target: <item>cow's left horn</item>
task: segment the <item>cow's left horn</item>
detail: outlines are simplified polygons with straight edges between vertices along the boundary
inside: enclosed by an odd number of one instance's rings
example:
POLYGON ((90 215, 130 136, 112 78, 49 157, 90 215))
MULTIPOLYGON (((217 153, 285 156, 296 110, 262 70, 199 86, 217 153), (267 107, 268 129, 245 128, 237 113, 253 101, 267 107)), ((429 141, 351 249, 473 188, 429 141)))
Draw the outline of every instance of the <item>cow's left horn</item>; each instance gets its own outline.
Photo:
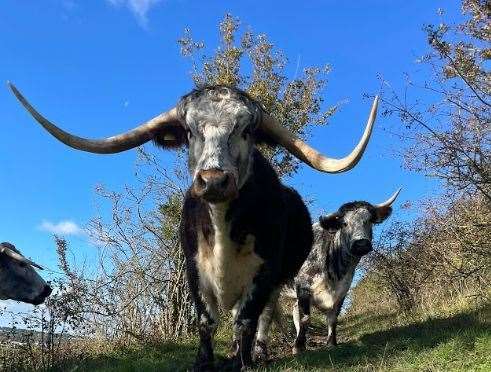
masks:
POLYGON ((33 117, 38 122, 51 134, 60 141, 69 146, 76 149, 89 152, 103 154, 108 154, 121 152, 141 145, 149 141, 154 137, 156 132, 164 126, 170 123, 177 124, 179 123, 176 107, 170 110, 161 114, 133 129, 125 133, 103 139, 88 139, 76 136, 62 130, 41 115, 9 81, 8 83, 9 87, 20 102, 33 117))
POLYGON ((378 104, 378 96, 376 96, 373 103, 366 127, 362 137, 358 144, 348 156, 340 159, 328 158, 291 133, 279 123, 270 115, 264 113, 262 123, 262 128, 276 141, 283 146, 296 157, 310 166, 320 171, 330 173, 338 173, 347 171, 354 167, 360 160, 365 150, 372 132, 374 122, 376 117, 378 104))
POLYGON ((4 253, 11 258, 19 262, 29 265, 33 266, 41 270, 45 270, 44 269, 43 267, 28 259, 11 249, 3 245, 0 245, 0 253, 4 253))
POLYGON ((376 208, 386 207, 391 206, 398 196, 400 192, 402 189, 402 187, 400 187, 389 199, 382 203, 375 205, 376 208))

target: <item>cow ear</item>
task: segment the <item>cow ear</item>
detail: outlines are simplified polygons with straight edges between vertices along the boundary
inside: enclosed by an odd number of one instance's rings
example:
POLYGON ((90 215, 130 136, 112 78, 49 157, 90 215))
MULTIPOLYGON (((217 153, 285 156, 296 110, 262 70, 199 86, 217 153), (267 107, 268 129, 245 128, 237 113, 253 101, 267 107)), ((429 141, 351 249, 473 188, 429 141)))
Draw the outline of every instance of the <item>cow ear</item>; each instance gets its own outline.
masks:
POLYGON ((255 143, 259 145, 267 145, 271 147, 276 147, 278 144, 271 136, 260 127, 256 127, 256 128, 254 132, 255 143))
POLYGON ((378 224, 382 222, 390 216, 392 212, 392 208, 389 206, 382 206, 384 207, 379 207, 375 208, 374 223, 378 224))
POLYGON ((319 218, 319 222, 322 228, 326 230, 331 233, 334 233, 342 227, 342 220, 341 216, 335 213, 326 216, 322 216, 319 218))
POLYGON ((179 123, 175 123, 177 124, 167 125, 163 128, 154 136, 153 141, 156 145, 165 149, 173 149, 188 145, 188 140, 186 132, 182 125, 179 123))

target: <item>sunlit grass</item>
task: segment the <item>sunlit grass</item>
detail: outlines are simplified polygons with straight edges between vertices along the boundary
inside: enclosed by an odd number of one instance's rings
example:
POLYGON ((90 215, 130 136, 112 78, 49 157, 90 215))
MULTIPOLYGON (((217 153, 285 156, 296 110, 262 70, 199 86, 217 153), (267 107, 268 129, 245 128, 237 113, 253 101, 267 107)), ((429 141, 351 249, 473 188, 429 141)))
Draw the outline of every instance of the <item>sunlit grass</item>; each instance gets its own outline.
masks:
MULTIPOLYGON (((480 308, 438 317, 422 317, 412 318, 397 316, 393 314, 365 314, 342 319, 338 330, 341 343, 338 347, 329 349, 322 346, 311 346, 308 351, 297 357, 289 356, 289 347, 274 345, 272 354, 276 358, 268 365, 257 368, 262 371, 450 371, 491 371, 491 331, 489 322, 491 307, 480 308)), ((189 369, 192 365, 196 350, 196 340, 132 349, 121 349, 92 359, 74 362, 74 368, 78 371, 183 371, 189 369)), ((225 327, 217 336, 217 361, 225 357, 230 341, 230 327, 225 327)), ((311 334, 321 340, 323 333, 320 321, 315 326, 311 334)))

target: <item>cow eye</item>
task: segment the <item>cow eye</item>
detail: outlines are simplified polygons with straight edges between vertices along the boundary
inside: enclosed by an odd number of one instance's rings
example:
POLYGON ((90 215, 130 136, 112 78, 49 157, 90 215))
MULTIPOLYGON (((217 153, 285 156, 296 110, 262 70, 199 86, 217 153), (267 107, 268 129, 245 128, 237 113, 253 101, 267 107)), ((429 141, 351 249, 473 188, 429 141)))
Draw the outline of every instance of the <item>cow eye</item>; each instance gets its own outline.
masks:
POLYGON ((344 220, 340 219, 338 221, 340 227, 343 228, 347 226, 347 224, 344 220))

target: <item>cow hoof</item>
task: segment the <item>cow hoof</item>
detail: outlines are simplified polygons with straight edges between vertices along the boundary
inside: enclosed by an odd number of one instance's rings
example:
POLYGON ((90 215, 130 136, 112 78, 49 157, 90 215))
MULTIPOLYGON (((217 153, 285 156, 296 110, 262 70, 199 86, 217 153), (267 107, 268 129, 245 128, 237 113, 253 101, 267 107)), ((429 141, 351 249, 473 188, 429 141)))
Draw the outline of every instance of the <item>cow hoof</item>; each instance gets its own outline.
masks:
POLYGON ((236 358, 238 354, 239 348, 239 346, 238 341, 234 340, 230 349, 228 353, 227 354, 227 358, 232 359, 236 358))
POLYGON ((222 372, 237 372, 250 371, 253 369, 249 366, 243 366, 241 362, 240 363, 240 358, 235 357, 228 360, 219 365, 218 370, 222 372))
POLYGON ((192 371, 195 372, 214 372, 215 370, 214 366, 211 364, 205 364, 201 363, 199 364, 194 364, 192 371))
POLYGON ((335 341, 329 340, 327 343, 327 347, 330 348, 335 348, 337 346, 337 342, 335 341))
POLYGON ((295 345, 292 350, 293 354, 296 355, 303 353, 306 349, 305 345, 295 345))
POLYGON ((256 341, 255 350, 254 348, 255 361, 258 362, 266 362, 268 359, 268 352, 266 343, 263 341, 256 341))
POLYGON ((195 372, 213 372, 215 371, 214 364, 213 362, 197 360, 194 364, 193 367, 192 371, 195 372))

